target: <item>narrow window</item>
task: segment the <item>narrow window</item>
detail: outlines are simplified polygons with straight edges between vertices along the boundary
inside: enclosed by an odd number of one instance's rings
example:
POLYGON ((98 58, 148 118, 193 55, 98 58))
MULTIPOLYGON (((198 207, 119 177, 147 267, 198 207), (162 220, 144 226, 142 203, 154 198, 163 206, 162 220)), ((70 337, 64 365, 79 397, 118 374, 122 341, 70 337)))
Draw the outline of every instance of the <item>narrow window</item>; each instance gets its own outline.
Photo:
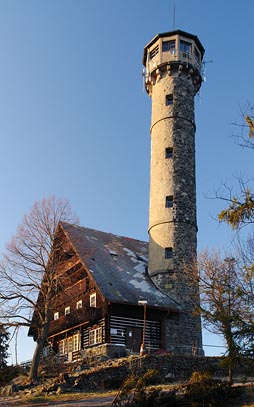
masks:
POLYGON ((75 351, 79 351, 81 348, 81 335, 79 334, 77 334, 73 336, 73 349, 74 353, 75 351))
POLYGON ((70 306, 66 307, 65 308, 65 315, 71 314, 70 313, 70 306))
POLYGON ((186 41, 180 40, 180 51, 181 51, 185 53, 190 54, 192 49, 191 45, 192 44, 186 41))
POLYGON ((173 95, 171 94, 167 95, 166 96, 166 106, 170 106, 173 105, 173 95))
POLYGON ((90 307, 96 307, 96 293, 94 293, 90 295, 90 307))
POLYGON ((64 340, 60 340, 62 341, 59 341, 58 351, 59 355, 63 355, 64 353, 64 340))
POLYGON ((59 312, 54 312, 54 320, 60 319, 59 318, 59 312))
POLYGON ((166 196, 165 205, 166 208, 172 208, 173 206, 173 196, 166 196))
POLYGON ((196 47, 194 50, 194 52, 197 62, 200 62, 200 55, 198 50, 197 49, 196 47))
POLYGON ((167 147, 165 150, 165 158, 172 158, 173 156, 173 148, 171 147, 167 147))
POLYGON ((153 59, 159 52, 159 46, 158 44, 155 48, 150 51, 150 59, 153 59))
POLYGON ((78 300, 80 301, 77 301, 76 305, 76 309, 78 309, 82 308, 82 300, 78 300))
POLYGON ((166 248, 165 249, 165 259, 172 259, 173 255, 173 251, 172 247, 168 247, 166 248))
POLYGON ((164 41, 162 44, 162 51, 165 52, 169 51, 174 54, 175 52, 175 40, 170 40, 168 41, 164 41))

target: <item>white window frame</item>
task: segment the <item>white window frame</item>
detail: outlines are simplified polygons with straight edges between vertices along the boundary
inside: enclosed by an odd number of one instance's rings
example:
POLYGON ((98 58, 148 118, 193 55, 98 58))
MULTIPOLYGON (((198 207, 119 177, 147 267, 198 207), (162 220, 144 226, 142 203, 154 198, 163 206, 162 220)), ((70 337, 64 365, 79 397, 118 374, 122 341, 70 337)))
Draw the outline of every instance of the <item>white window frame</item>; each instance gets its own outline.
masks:
POLYGON ((96 299, 97 301, 96 294, 97 293, 94 293, 90 295, 90 307, 94 307, 95 309, 96 305, 96 301, 97 303, 96 299))
POLYGON ((71 311, 70 306, 66 306, 68 307, 65 307, 65 315, 71 314, 70 313, 71 311))
POLYGON ((54 320, 58 320, 59 318, 59 312, 54 312, 54 320))
POLYGON ((78 351, 81 349, 81 334, 79 333, 74 335, 59 341, 59 350, 58 348, 59 355, 63 355, 68 354, 73 352, 78 351))
POLYGON ((73 335, 72 340, 73 338, 73 351, 76 352, 74 351, 79 351, 81 348, 81 337, 80 333, 73 335))
POLYGON ((77 301, 76 305, 76 309, 78 309, 82 308, 82 299, 78 301, 77 301))
POLYGON ((94 345, 102 343, 102 327, 101 327, 94 329, 90 330, 89 335, 89 345, 94 345))

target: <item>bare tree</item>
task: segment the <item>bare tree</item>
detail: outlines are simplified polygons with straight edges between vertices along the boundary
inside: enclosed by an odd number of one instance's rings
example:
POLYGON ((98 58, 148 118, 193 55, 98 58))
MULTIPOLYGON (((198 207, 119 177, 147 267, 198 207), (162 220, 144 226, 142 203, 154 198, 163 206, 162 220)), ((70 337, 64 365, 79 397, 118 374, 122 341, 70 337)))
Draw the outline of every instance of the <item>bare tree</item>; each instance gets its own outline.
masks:
POLYGON ((236 257, 237 267, 241 274, 241 292, 243 305, 241 311, 241 319, 239 319, 239 323, 238 330, 235 336, 235 339, 239 346, 243 355, 249 358, 253 358, 254 352, 254 240, 252 235, 248 235, 244 238, 240 235, 235 246, 236 246, 236 257))
POLYGON ((209 331, 223 336, 227 347, 227 357, 229 373, 229 382, 232 382, 233 370, 234 364, 239 354, 239 349, 235 337, 238 332, 239 322, 241 318, 243 310, 243 297, 241 281, 240 281, 235 259, 231 257, 223 259, 218 251, 211 253, 204 251, 198 256, 199 282, 201 303, 198 311, 200 312, 203 318, 204 324, 209 331))
POLYGON ((1 319, 6 326, 26 326, 36 330, 36 346, 33 357, 30 372, 30 379, 34 381, 37 377, 39 362, 42 350, 48 335, 50 319, 51 304, 51 300, 54 296, 59 282, 56 274, 57 266, 57 261, 54 254, 57 250, 58 239, 57 236, 57 228, 60 221, 65 221, 77 223, 77 219, 73 218, 68 200, 58 199, 52 196, 34 203, 31 209, 30 213, 24 215, 23 222, 18 226, 16 234, 7 245, 0 271, 0 276, 1 284, 0 291, 1 319))

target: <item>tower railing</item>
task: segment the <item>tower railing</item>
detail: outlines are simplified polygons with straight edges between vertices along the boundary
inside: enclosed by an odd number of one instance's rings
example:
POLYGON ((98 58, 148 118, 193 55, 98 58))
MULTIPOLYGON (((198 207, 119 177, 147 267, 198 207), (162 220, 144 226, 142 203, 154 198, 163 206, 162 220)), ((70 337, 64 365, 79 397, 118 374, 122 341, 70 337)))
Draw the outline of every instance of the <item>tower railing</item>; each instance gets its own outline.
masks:
POLYGON ((182 51, 177 48, 167 51, 157 52, 152 52, 155 50, 148 52, 147 57, 146 70, 146 74, 148 75, 157 69, 160 65, 175 62, 190 64, 199 72, 201 72, 202 65, 199 61, 194 53, 186 51, 182 51))

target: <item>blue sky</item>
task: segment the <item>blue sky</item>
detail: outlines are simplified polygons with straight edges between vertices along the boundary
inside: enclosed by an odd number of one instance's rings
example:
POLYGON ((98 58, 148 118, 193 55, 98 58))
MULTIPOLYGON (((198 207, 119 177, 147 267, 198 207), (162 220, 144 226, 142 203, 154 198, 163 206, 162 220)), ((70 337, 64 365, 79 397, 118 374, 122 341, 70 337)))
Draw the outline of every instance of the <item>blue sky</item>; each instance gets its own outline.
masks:
MULTIPOLYGON (((196 160, 197 166, 198 248, 227 247, 232 235, 228 228, 218 225, 214 218, 223 203, 206 198, 225 182, 233 186, 236 182, 232 177, 241 174, 252 175, 253 152, 240 149, 232 140, 234 129, 230 123, 240 120, 240 110, 253 101, 254 86, 253 77, 253 26, 254 4, 252 0, 223 2, 219 0, 159 0, 155 3, 151 0, 53 0, 0 0, 0 130, 1 146, 0 179, 2 194, 0 205, 0 249, 10 239, 25 212, 29 210, 35 200, 54 194, 58 197, 68 198, 75 213, 79 216, 81 225, 147 241, 149 191, 150 127, 151 101, 142 88, 142 49, 158 32, 172 31, 174 2, 176 9, 175 28, 196 34, 206 49, 204 60, 214 62, 206 64, 206 79, 196 100, 196 160)), ((21 333, 22 340, 18 350, 20 360, 30 359, 34 344, 21 333)), ((206 336, 204 342, 216 344, 216 339, 206 336)))

